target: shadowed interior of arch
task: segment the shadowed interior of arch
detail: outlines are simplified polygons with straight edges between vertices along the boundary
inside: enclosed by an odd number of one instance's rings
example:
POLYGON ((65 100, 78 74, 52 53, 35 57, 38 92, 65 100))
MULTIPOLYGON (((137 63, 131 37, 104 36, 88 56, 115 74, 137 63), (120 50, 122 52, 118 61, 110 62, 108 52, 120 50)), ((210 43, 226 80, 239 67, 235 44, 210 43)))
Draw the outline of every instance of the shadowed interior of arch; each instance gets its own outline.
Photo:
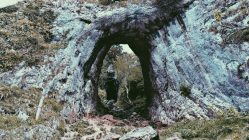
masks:
MULTIPOLYGON (((145 118, 150 119, 151 117, 150 107, 154 104, 153 100, 158 94, 155 83, 156 80, 152 64, 151 57, 151 49, 153 49, 147 38, 145 38, 139 34, 133 33, 120 33, 116 34, 106 34, 101 37, 97 42, 90 56, 83 66, 85 83, 90 80, 92 84, 91 86, 93 91, 91 98, 95 105, 95 113, 100 114, 98 115, 110 114, 121 117, 126 118, 130 116, 128 112, 118 113, 112 113, 113 110, 106 108, 101 99, 98 93, 101 88, 101 83, 98 81, 101 81, 101 73, 103 73, 104 60, 111 49, 115 46, 122 44, 129 44, 125 46, 129 47, 134 53, 137 57, 140 63, 142 74, 143 83, 144 83, 143 93, 145 101, 144 100, 145 106, 141 109, 145 112, 141 114, 145 118)), ((106 92, 104 88, 102 83, 102 92, 106 92)), ((125 110, 129 112, 126 108, 125 110)))
POLYGON ((128 44, 119 44, 117 45, 112 45, 106 55, 101 68, 101 73, 99 77, 98 88, 98 94, 102 107, 105 108, 100 114, 111 114, 116 117, 125 118, 134 118, 138 117, 147 118, 149 117, 148 109, 148 105, 144 89, 144 80, 142 70, 139 59, 134 52, 130 49, 128 44))

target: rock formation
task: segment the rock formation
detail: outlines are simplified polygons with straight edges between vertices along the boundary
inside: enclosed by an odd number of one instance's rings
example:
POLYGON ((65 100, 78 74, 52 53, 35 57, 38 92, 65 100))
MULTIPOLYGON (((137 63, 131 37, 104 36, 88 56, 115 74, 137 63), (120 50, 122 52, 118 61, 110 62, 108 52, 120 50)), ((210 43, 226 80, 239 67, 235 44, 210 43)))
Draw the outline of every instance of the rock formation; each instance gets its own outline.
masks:
MULTIPOLYGON (((248 83, 249 67, 248 61, 249 57, 249 44, 243 40, 235 45, 224 41, 225 38, 222 33, 224 24, 232 19, 228 17, 223 17, 223 21, 218 21, 213 16, 213 12, 219 3, 214 0, 200 1, 189 1, 185 0, 175 3, 170 3, 163 5, 159 5, 155 2, 147 0, 137 4, 128 3, 125 7, 117 3, 108 6, 104 6, 94 3, 86 2, 80 3, 69 1, 62 2, 52 1, 44 2, 39 11, 44 11, 49 10, 53 11, 56 17, 52 23, 52 42, 66 41, 67 47, 59 49, 53 55, 46 56, 45 53, 43 62, 35 66, 26 66, 24 61, 11 70, 0 73, 0 82, 8 85, 17 86, 26 89, 33 87, 42 89, 44 97, 55 90, 58 93, 57 100, 64 103, 64 108, 61 113, 66 117, 70 116, 70 113, 75 111, 78 117, 79 116, 95 113, 98 106, 99 100, 97 95, 98 89, 98 79, 104 57, 112 45, 119 44, 128 44, 140 60, 143 74, 147 100, 150 110, 150 116, 153 121, 159 121, 165 124, 171 124, 182 119, 207 118, 213 117, 231 108, 237 109, 239 111, 249 111, 249 105, 248 83), (190 91, 186 95, 184 91, 190 91), (185 88, 190 90, 180 90, 185 88)), ((241 18, 242 22, 238 27, 246 27, 247 18, 241 18)), ((226 7, 240 6, 242 2, 232 3, 226 7)))
POLYGON ((143 128, 139 128, 135 129, 121 137, 120 140, 131 140, 135 139, 133 140, 140 139, 147 140, 156 139, 157 136, 158 138, 157 132, 151 127, 145 127, 143 128))

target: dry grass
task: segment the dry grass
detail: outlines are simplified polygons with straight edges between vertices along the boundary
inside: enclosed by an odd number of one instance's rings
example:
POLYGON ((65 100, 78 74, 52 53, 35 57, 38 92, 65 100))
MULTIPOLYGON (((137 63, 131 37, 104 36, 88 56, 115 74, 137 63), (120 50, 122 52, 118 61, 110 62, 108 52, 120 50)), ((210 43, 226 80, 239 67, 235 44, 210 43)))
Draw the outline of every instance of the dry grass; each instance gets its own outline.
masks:
POLYGON ((21 122, 22 123, 20 119, 19 120, 16 116, 8 115, 0 115, 0 129, 7 130, 13 129, 18 127, 21 126, 21 122))
POLYGON ((22 109, 27 111, 28 115, 34 115, 35 106, 38 104, 40 94, 40 90, 35 88, 31 88, 27 90, 23 90, 17 87, 6 86, 6 85, 1 84, 0 87, 0 105, 7 115, 8 114, 14 114, 18 113, 16 111, 20 109, 22 110, 22 109))
POLYGON ((54 99, 46 99, 44 105, 46 106, 50 106, 53 111, 55 112, 59 112, 63 109, 63 105, 58 102, 54 99))
POLYGON ((207 120, 186 121, 178 123, 161 132, 160 135, 160 139, 164 139, 177 133, 184 139, 224 139, 228 138, 235 139, 249 139, 249 116, 222 116, 224 117, 219 117, 215 119, 207 120))
POLYGON ((224 39, 224 43, 229 44, 236 44, 241 43, 246 41, 249 42, 249 27, 246 28, 238 29, 231 31, 231 33, 225 36, 224 39))
POLYGON ((90 135, 88 134, 93 134, 95 131, 91 129, 87 128, 89 127, 89 123, 85 121, 81 120, 81 121, 75 123, 70 126, 70 130, 77 132, 82 136, 86 135, 84 134, 90 135))
POLYGON ((57 129, 60 133, 60 135, 64 136, 64 133, 67 131, 65 127, 65 122, 62 120, 60 120, 59 125, 57 129))
POLYGON ((42 0, 38 0, 38 1, 34 3, 30 3, 25 6, 18 7, 20 10, 9 13, 4 12, 4 11, 0 13, 0 72, 5 72, 13 69, 15 66, 25 60, 27 66, 34 66, 39 64, 43 61, 43 57, 46 55, 50 56, 54 54, 58 48, 63 48, 67 46, 67 43, 62 39, 61 41, 51 42, 53 38, 52 30, 53 26, 51 23, 55 20, 56 16, 53 12, 54 11, 46 10, 43 12, 39 11, 44 3, 42 0), (2 24, 6 22, 6 25, 2 24))
MULTIPOLYGON (((4 117, 3 118, 7 115, 11 118, 15 118, 19 110, 26 112, 26 113, 29 117, 27 121, 26 122, 22 122, 22 125, 31 125, 41 124, 49 120, 54 117, 60 117, 60 111, 62 110, 63 106, 63 105, 58 102, 57 102, 55 98, 49 98, 45 99, 44 105, 42 109, 41 118, 40 120, 36 121, 35 119, 35 115, 36 111, 40 98, 41 94, 41 90, 36 88, 32 88, 25 90, 15 87, 8 86, 1 84, 0 87, 0 103, 1 109, 5 112, 1 115, 0 113, 0 117, 4 117)), ((17 125, 13 125, 13 127, 16 126, 20 126, 18 122, 17 125)), ((12 120, 16 122, 16 120, 14 119, 12 120)), ((11 122, 10 123, 12 126, 11 122)))

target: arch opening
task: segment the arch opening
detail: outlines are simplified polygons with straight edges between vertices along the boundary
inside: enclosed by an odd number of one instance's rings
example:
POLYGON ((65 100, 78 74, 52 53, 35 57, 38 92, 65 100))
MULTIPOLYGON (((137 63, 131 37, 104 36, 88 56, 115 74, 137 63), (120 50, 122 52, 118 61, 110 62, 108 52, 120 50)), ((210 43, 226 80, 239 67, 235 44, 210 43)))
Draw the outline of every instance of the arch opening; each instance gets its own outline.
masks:
POLYGON ((153 71, 152 67, 151 56, 151 46, 149 43, 148 39, 143 37, 143 36, 136 34, 115 34, 113 35, 103 35, 104 37, 99 39, 95 45, 91 55, 85 63, 83 67, 84 71, 84 79, 89 80, 91 81, 93 89, 92 99, 94 99, 92 101, 95 105, 96 112, 101 115, 102 114, 107 114, 104 112, 108 112, 108 109, 104 107, 99 96, 98 97, 99 87, 99 82, 102 68, 104 60, 108 52, 111 48, 112 46, 122 44, 127 44, 137 57, 140 63, 144 85, 143 91, 145 92, 143 94, 145 98, 145 105, 144 110, 146 110, 143 116, 147 117, 146 118, 146 119, 150 119, 151 115, 149 111, 149 109, 152 105, 152 101, 154 96, 156 92, 153 85, 155 80, 153 71))
POLYGON ((105 112, 100 112, 103 114, 111 114, 116 117, 124 118, 139 117, 144 119, 149 117, 148 108, 146 101, 146 97, 144 93, 144 81, 143 77, 142 70, 139 59, 130 48, 128 44, 117 44, 119 45, 114 45, 110 48, 103 61, 101 72, 99 79, 98 88, 98 96, 102 105, 105 109, 105 112))

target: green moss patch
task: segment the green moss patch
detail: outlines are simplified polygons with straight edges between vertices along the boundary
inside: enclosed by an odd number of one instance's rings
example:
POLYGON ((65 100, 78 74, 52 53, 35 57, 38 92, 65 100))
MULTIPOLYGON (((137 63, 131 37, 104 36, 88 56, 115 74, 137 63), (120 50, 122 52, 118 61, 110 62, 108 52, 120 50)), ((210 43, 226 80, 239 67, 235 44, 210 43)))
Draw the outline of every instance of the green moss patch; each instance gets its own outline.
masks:
POLYGON ((182 96, 187 97, 189 97, 191 94, 191 88, 189 86, 183 85, 181 86, 180 87, 180 91, 182 92, 180 92, 182 96))

